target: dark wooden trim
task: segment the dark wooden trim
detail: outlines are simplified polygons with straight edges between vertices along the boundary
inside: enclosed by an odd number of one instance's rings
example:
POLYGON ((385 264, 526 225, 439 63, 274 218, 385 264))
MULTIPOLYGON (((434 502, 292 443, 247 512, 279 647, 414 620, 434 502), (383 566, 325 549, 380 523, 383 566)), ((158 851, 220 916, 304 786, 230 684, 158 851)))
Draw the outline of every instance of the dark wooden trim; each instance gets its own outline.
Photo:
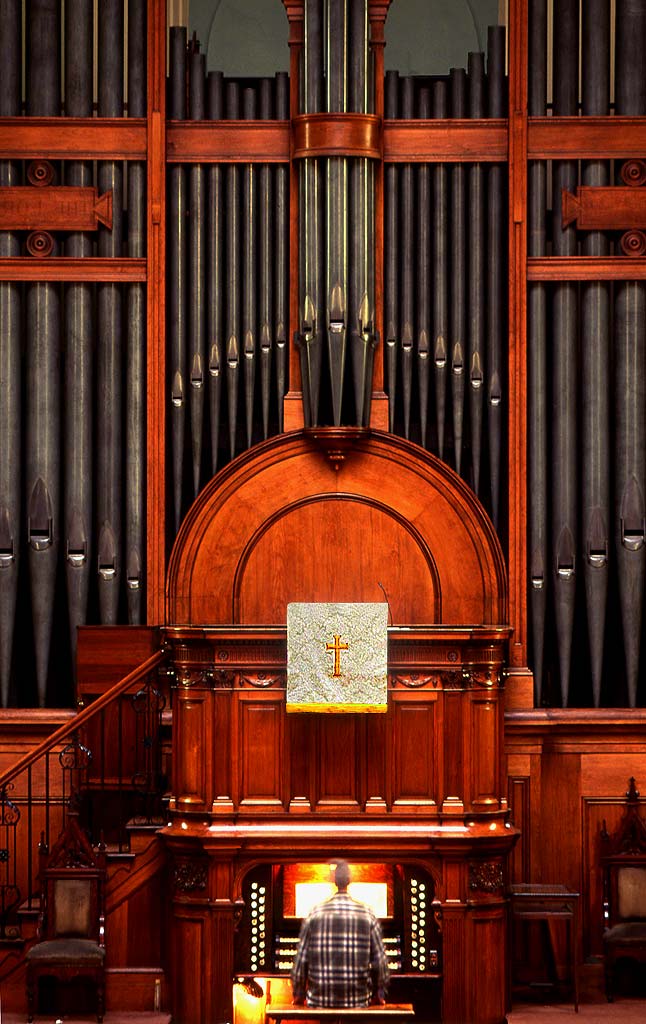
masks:
POLYGON ((508 154, 507 119, 438 119, 424 120, 411 120, 383 121, 383 150, 385 162, 407 163, 418 162, 506 162, 508 154))
POLYGON ((528 159, 589 159, 643 157, 646 152, 646 117, 592 117, 554 117, 528 118, 528 159))
POLYGON ((527 260, 527 280, 532 281, 559 281, 632 280, 646 280, 646 258, 616 257, 534 257, 527 260))
POLYGON ((146 120, 137 118, 0 118, 0 159, 23 159, 44 158, 70 160, 88 159, 133 160, 146 160, 146 120))
POLYGON ((167 124, 166 158, 168 162, 233 163, 287 163, 290 158, 290 127, 288 121, 206 121, 200 122, 172 121, 167 124))
POLYGON ((381 118, 376 115, 352 113, 316 113, 299 115, 293 119, 293 159, 321 156, 341 156, 370 158, 381 159, 381 118))
POLYGON ((89 257, 85 258, 57 257, 46 258, 16 257, 14 258, 0 258, 0 280, 11 281, 65 281, 80 282, 84 281, 133 282, 143 282, 147 281, 146 260, 134 258, 111 258, 89 257))

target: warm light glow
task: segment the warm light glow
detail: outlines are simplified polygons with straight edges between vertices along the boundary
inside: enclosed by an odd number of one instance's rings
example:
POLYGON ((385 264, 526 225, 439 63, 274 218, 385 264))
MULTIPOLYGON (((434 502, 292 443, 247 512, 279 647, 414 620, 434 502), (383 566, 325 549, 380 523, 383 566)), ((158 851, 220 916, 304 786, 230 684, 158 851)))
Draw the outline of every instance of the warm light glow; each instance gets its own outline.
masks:
POLYGON ((267 998, 267 980, 254 976, 253 980, 262 990, 262 997, 257 997, 249 993, 241 983, 233 984, 233 1024, 265 1024, 265 1018, 267 998))
MULTIPOLYGON (((295 917, 300 918, 306 917, 315 906, 334 895, 336 888, 332 882, 296 882, 295 887, 295 917)), ((378 918, 388 918, 388 887, 386 882, 351 882, 348 891, 353 898, 368 905, 378 918)))

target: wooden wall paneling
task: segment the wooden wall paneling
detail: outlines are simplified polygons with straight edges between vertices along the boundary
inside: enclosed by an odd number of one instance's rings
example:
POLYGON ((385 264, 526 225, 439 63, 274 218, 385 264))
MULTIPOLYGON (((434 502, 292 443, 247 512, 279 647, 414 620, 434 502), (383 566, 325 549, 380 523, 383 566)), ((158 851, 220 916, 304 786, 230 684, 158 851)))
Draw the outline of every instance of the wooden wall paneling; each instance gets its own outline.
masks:
POLYGON ((359 795, 360 758, 361 748, 361 716, 352 714, 329 714, 319 716, 318 727, 318 778, 316 810, 320 812, 340 813, 360 810, 359 795))
POLYGON ((78 627, 76 679, 77 699, 82 703, 86 702, 85 695, 103 693, 153 654, 160 646, 159 634, 155 629, 144 626, 86 626, 78 627))
POLYGON ((458 798, 463 807, 465 803, 466 786, 465 765, 465 735, 463 725, 463 712, 464 706, 463 691, 445 688, 443 692, 443 722, 444 772, 443 799, 458 798))
POLYGON ((286 715, 285 736, 285 750, 289 760, 288 766, 289 792, 289 810, 293 813, 310 811, 314 806, 316 798, 315 744, 317 738, 315 724, 315 716, 307 713, 291 713, 286 715))
POLYGON ((468 803, 476 810, 493 810, 498 808, 502 789, 501 781, 498 775, 498 745, 500 741, 500 722, 498 692, 469 691, 470 713, 468 753, 470 763, 468 803))
POLYGON ((213 752, 213 759, 212 812, 227 814, 234 811, 233 797, 234 785, 232 776, 234 764, 232 755, 233 711, 235 674, 223 671, 215 675, 216 686, 213 695, 215 745, 213 752))
MULTIPOLYGON (((527 289, 526 272, 527 250, 527 139, 528 13, 526 0, 509 0, 508 63, 509 85, 509 307, 508 385, 509 401, 508 426, 508 452, 509 524, 508 528, 509 622, 515 631, 509 647, 511 670, 527 665, 527 561, 526 428, 527 362, 526 349, 527 327, 527 289)), ((513 678, 507 682, 513 686, 513 678)))
POLYGON ((240 770, 238 803, 240 808, 257 812, 265 810, 281 811, 286 802, 283 790, 282 760, 284 745, 284 693, 249 693, 242 691, 237 694, 239 734, 237 762, 240 770))
POLYGON ((392 720, 392 714, 372 714, 365 717, 365 788, 366 810, 375 813, 385 812, 392 799, 389 793, 389 776, 387 765, 393 741, 391 724, 392 720))
POLYGON ((415 692, 396 691, 392 695, 392 704, 390 712, 393 718, 392 766, 393 794, 392 808, 398 813, 416 813, 423 807, 427 814, 430 807, 437 807, 438 779, 437 752, 440 742, 436 719, 437 703, 437 694, 425 692, 423 699, 415 692))
POLYGON ((443 897, 442 902, 442 958, 443 968, 442 1007, 444 1024, 462 1024, 470 1018, 468 1007, 468 995, 465 983, 465 967, 468 963, 468 948, 465 924, 465 908, 456 901, 450 906, 443 897))
POLYGON ((209 785, 213 777, 213 752, 215 745, 215 738, 213 734, 213 702, 212 691, 194 686, 176 688, 174 697, 173 760, 173 789, 175 796, 175 812, 209 811, 212 801, 209 785))
POLYGON ((530 848, 529 837, 531 833, 530 780, 528 776, 509 776, 507 792, 510 811, 510 819, 513 824, 521 833, 519 840, 510 855, 508 869, 509 884, 515 884, 524 882, 530 879, 530 848))
POLYGON ((479 955, 481 962, 479 971, 469 970, 468 975, 469 1005, 466 1019, 472 1019, 477 1011, 478 1020, 487 1024, 498 1024, 505 1020, 507 981, 507 911, 504 905, 500 904, 495 907, 478 908, 470 913, 467 920, 467 962, 474 963, 479 955), (488 951, 486 967, 482 966, 482 951, 488 951), (482 974, 483 970, 487 978, 487 985, 482 985, 482 974))
MULTIPOLYGON (((170 937, 172 948, 171 963, 183 966, 172 976, 172 1006, 173 1018, 177 1020, 216 1020, 207 1013, 207 1006, 211 1001, 211 973, 209 966, 214 959, 210 954, 212 940, 210 933, 209 922, 204 910, 183 905, 175 908, 170 937)), ((229 990, 232 982, 229 978, 229 990)), ((227 1019, 224 1015, 221 1020, 227 1019)))
POLYGON ((166 0, 148 0, 147 9, 147 254, 148 281, 146 294, 147 316, 147 436, 146 517, 146 603, 148 624, 156 625, 164 622, 164 590, 166 570, 166 446, 165 313, 166 299, 165 276, 165 232, 166 214, 165 193, 166 171, 165 157, 166 147, 166 0))

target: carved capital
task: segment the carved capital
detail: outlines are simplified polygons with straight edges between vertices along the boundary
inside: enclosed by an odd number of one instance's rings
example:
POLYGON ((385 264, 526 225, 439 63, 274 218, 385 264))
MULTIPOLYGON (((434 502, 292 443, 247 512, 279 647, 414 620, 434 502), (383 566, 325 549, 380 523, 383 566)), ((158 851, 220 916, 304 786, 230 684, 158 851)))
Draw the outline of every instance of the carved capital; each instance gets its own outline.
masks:
POLYGON ((173 873, 173 885, 176 892, 186 893, 205 890, 207 885, 207 866, 205 862, 197 860, 183 859, 178 861, 174 864, 173 873))
POLYGON ((469 887, 471 891, 492 894, 502 890, 504 883, 502 866, 499 862, 491 861, 476 861, 469 863, 469 887))

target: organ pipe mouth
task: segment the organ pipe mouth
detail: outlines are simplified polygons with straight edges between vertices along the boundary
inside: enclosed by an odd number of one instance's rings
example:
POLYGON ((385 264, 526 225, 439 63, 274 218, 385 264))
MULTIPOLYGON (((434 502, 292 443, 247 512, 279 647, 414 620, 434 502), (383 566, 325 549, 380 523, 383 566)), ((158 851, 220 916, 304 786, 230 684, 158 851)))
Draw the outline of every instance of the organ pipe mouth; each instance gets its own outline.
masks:
POLYGON ((599 550, 590 549, 588 553, 588 561, 591 566, 598 568, 605 566, 607 563, 607 549, 599 550))
POLYGON ((6 548, 0 549, 0 569, 4 568, 8 568, 14 561, 14 550, 12 544, 11 548, 6 548))
POLYGON ((51 520, 49 520, 47 528, 41 529, 33 528, 29 527, 29 541, 31 548, 37 551, 44 550, 52 545, 52 537, 51 520))
POLYGON ((640 550, 644 543, 644 530, 633 530, 622 528, 622 544, 627 550, 634 551, 640 550))
POLYGON ((570 580, 574 578, 575 574, 575 570, 574 565, 570 564, 561 564, 557 566, 557 575, 560 579, 565 580, 570 580))
POLYGON ((539 590, 543 589, 544 585, 544 580, 542 576, 531 576, 531 583, 533 590, 539 590))
POLYGON ((84 565, 87 557, 85 549, 78 550, 76 549, 72 549, 68 547, 67 554, 67 562, 73 567, 80 567, 84 565))

